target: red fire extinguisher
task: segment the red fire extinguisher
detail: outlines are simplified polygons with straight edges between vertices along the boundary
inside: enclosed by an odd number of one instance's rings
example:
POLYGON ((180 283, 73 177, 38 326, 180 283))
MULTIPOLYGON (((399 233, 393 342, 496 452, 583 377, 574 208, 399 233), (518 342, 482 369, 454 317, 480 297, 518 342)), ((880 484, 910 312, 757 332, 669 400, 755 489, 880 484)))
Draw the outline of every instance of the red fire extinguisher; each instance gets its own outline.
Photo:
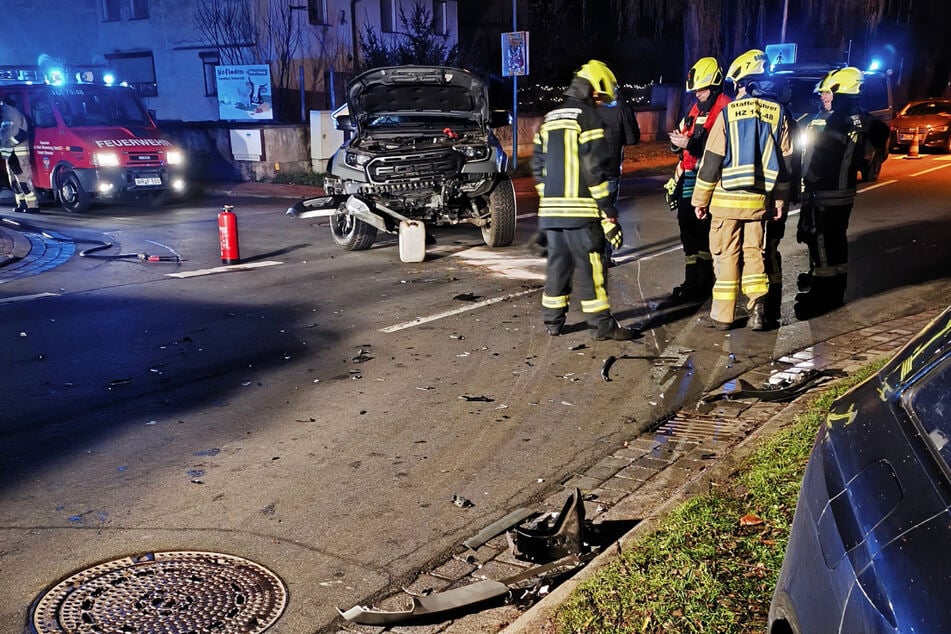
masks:
POLYGON ((233 212, 233 205, 224 205, 218 216, 219 238, 220 242, 221 260, 223 264, 236 264, 240 262, 237 220, 236 216, 233 212))

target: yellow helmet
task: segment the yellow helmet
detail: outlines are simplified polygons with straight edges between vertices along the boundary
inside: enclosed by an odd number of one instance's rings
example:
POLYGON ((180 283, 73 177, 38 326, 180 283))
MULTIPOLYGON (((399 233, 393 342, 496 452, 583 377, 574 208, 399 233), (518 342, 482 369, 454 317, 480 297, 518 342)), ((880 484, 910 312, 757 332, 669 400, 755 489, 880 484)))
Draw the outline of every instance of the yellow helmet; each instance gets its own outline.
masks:
POLYGON ((736 82, 748 77, 767 74, 769 63, 768 57, 762 50, 756 49, 751 49, 737 57, 733 62, 730 67, 727 74, 727 79, 736 82))
POLYGON ((597 60, 591 60, 586 63, 577 71, 576 76, 584 79, 590 83, 596 93, 605 97, 607 102, 614 101, 617 91, 617 81, 615 76, 611 70, 602 62, 597 60))
POLYGON ((852 67, 844 67, 829 74, 825 80, 829 87, 825 89, 837 94, 852 95, 858 95, 864 82, 864 74, 858 68, 852 67))
POLYGON ((832 84, 831 80, 836 71, 829 71, 815 86, 814 93, 828 92, 832 92, 832 84))
POLYGON ((700 59, 692 66, 688 72, 686 82, 686 91, 691 92, 722 85, 723 76, 722 71, 716 59, 712 57, 705 57, 700 59))

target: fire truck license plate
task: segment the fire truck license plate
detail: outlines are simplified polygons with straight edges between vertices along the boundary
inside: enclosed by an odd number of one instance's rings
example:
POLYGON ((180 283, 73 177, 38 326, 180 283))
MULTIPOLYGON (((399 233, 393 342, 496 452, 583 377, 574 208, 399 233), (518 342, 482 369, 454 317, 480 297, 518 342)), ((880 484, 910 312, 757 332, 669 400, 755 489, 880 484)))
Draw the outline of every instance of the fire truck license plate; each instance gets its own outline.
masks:
POLYGON ((136 186, 153 186, 162 184, 161 178, 157 177, 138 177, 134 179, 134 181, 136 186))

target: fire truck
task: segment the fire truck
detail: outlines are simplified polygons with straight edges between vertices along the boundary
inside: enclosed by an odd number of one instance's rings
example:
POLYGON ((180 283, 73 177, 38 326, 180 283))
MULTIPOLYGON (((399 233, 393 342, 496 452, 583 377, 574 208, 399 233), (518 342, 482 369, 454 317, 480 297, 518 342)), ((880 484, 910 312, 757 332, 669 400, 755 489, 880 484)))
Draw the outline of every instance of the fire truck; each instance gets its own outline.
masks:
POLYGON ((161 205, 172 195, 184 193, 186 188, 184 152, 163 135, 152 117, 129 86, 116 81, 113 73, 102 67, 52 68, 0 66, 0 98, 10 98, 31 124, 31 161, 34 188, 42 201, 53 200, 70 212, 85 212, 93 203, 129 199, 142 199, 153 205, 161 205))

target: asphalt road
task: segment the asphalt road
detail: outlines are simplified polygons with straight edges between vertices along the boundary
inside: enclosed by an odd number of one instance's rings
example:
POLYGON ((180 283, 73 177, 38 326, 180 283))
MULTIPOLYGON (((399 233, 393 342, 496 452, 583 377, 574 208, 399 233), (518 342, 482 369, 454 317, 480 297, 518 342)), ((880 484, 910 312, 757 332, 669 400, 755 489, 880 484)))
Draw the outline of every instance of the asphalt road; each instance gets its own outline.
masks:
POLYGON ((643 328, 643 338, 626 343, 589 341, 577 308, 568 316, 574 331, 560 338, 547 337, 538 316, 543 263, 528 253, 535 204, 530 194, 520 195, 517 246, 493 252, 484 248, 478 230, 465 226, 437 229, 437 243, 422 264, 400 263, 395 239, 383 238, 369 251, 354 253, 335 248, 326 225, 283 216, 288 200, 207 198, 156 210, 109 206, 79 218, 54 209, 28 221, 75 246, 75 255, 27 275, 0 278, 0 347, 6 360, 0 427, 0 631, 22 631, 31 601, 50 585, 84 567, 137 553, 171 550, 220 552, 245 557, 273 571, 287 583, 290 598, 283 616, 270 631, 293 633, 335 631, 335 609, 360 604, 445 560, 450 549, 514 508, 535 504, 639 430, 747 369, 858 327, 946 305, 951 294, 951 156, 926 155, 919 161, 887 160, 879 181, 859 194, 851 226, 851 275, 847 306, 819 319, 800 323, 791 312, 796 275, 806 264, 805 250, 794 242, 794 216, 783 247, 786 283, 783 326, 774 331, 721 333, 700 328, 701 307, 666 305, 664 297, 683 275, 676 223, 658 194, 663 178, 626 181, 619 206, 626 238, 610 280, 612 305, 621 322, 643 328), (215 214, 225 201, 238 212, 242 267, 221 270, 215 214), (610 353, 619 356, 609 383, 599 379, 601 363, 610 353), (182 262, 143 262, 139 254, 181 257, 182 262), (468 509, 451 504, 453 494, 473 502, 468 509), (79 256, 106 241, 114 247, 79 256))

